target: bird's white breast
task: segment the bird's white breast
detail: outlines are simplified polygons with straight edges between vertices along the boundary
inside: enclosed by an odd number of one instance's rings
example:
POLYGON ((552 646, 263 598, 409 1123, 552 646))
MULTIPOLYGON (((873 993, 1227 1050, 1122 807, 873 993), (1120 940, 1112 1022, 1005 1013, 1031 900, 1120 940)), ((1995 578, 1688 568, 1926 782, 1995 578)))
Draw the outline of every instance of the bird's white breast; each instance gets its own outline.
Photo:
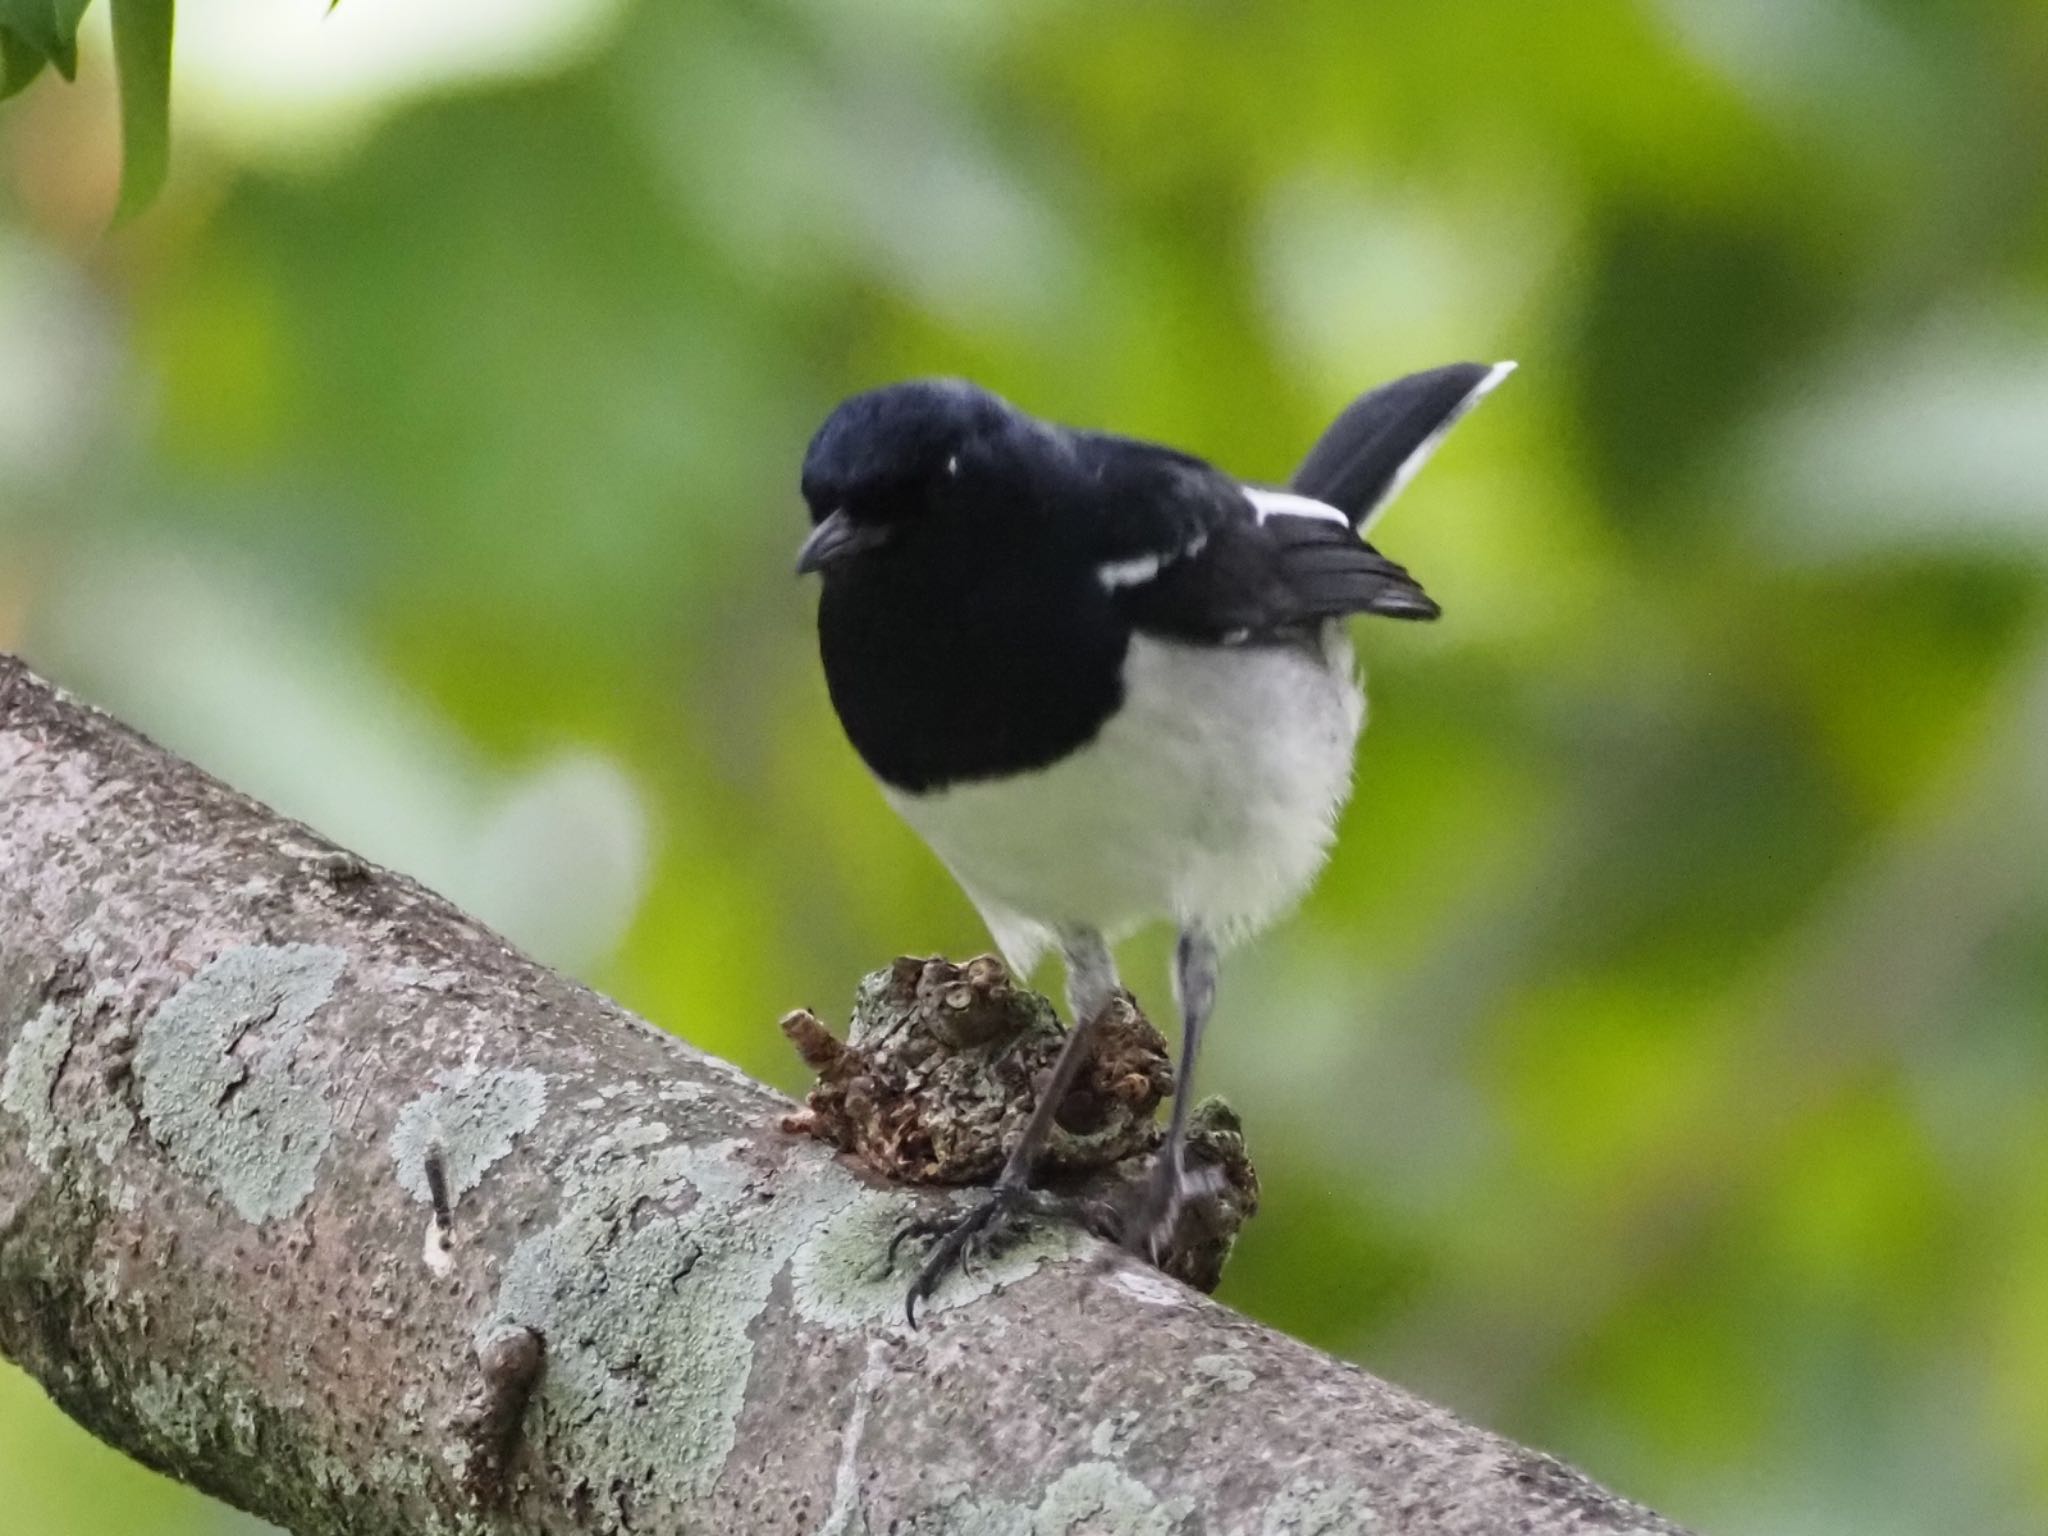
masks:
POLYGON ((1321 866, 1351 784, 1355 743, 1365 715, 1347 632, 1332 624, 1317 651, 1307 646, 1213 647, 1134 636, 1124 665, 1125 705, 1087 746, 1049 767, 999 780, 975 781, 920 795, 888 790, 890 800, 960 880, 1014 967, 1027 972, 1061 925, 1087 925, 1115 939, 1154 919, 1200 922, 1225 942, 1263 926, 1300 898, 1321 866))

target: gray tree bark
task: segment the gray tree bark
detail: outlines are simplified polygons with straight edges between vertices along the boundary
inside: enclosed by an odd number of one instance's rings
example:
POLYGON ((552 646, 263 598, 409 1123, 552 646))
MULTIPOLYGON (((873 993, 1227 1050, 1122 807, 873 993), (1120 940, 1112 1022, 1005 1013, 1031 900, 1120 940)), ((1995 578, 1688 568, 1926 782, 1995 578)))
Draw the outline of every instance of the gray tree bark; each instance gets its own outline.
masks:
POLYGON ((878 1273, 885 1238, 919 1199, 782 1127, 790 1102, 535 963, 410 880, 374 869, 205 776, 0 656, 0 1344, 76 1419, 130 1456, 305 1536, 432 1532, 928 1533, 1309 1536, 1345 1533, 1676 1532, 1551 1458, 1504 1441, 1123 1259, 1105 1268, 1086 1238, 1045 1233, 941 1289, 919 1331, 901 1323, 904 1276, 878 1273))

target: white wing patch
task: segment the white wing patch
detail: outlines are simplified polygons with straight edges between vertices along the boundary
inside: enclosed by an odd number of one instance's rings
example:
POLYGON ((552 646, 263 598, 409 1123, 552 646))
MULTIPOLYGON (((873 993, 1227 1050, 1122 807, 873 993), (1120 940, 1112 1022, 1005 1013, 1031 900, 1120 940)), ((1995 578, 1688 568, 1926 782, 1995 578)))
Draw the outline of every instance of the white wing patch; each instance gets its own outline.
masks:
POLYGON ((1111 592, 1144 584, 1154 579, 1168 566, 1177 561, 1194 557, 1207 545, 1207 532, 1198 532, 1181 549, 1163 554, 1153 553, 1101 564, 1096 569, 1097 580, 1104 590, 1111 592))
POLYGON ((1350 521, 1341 510, 1326 503, 1294 493, 1248 486, 1242 488, 1260 523, 1275 515, 1306 517, 1333 522, 1348 529, 1350 521))
POLYGON ((1517 362, 1510 360, 1496 363, 1464 397, 1412 451, 1396 470, 1380 497, 1366 511, 1358 524, 1361 537, 1366 536, 1375 522, 1415 477, 1437 450, 1452 428, 1516 369, 1517 362))
POLYGON ((1112 591, 1149 582, 1157 576, 1165 563, 1163 557, 1153 554, 1120 561, 1107 562, 1097 567, 1097 579, 1105 590, 1112 591))

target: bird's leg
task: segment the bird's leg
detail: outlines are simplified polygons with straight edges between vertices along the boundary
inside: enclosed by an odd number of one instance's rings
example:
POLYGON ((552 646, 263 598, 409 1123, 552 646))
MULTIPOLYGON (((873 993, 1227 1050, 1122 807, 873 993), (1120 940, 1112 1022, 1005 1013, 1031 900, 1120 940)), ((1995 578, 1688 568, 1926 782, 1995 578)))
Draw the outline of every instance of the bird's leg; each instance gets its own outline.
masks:
POLYGON ((918 1304, 929 1297, 951 1267, 968 1264, 976 1248, 992 1239, 1019 1213, 1069 1218, 1086 1214, 1078 1203, 1032 1190, 1031 1173, 1075 1078, 1091 1054, 1097 1027, 1107 1012, 1118 986, 1113 959, 1101 934, 1091 929, 1064 930, 1060 939, 1068 970, 1068 995, 1074 1023, 1022 1132, 1009 1152, 990 1194, 963 1217, 932 1217, 911 1222, 897 1232, 887 1252, 891 1265, 900 1244, 916 1236, 937 1238, 913 1280, 906 1301, 906 1317, 914 1328, 918 1304))
POLYGON ((1067 972, 1067 998, 1070 1016, 1078 1028, 1097 1019, 1111 1003, 1119 986, 1114 958, 1102 933, 1091 928, 1074 927, 1061 930, 1060 945, 1067 972))
POLYGON ((1203 1030, 1215 1004, 1218 954, 1214 940, 1198 926, 1190 924, 1181 929, 1176 946, 1174 983, 1183 1029, 1178 1077, 1175 1085, 1167 1136, 1143 1192, 1123 1223, 1123 1246, 1154 1262, 1171 1237, 1181 1209, 1188 1201, 1213 1192, 1211 1187, 1191 1179, 1185 1165, 1186 1128, 1193 1099, 1194 1073, 1203 1030))
POLYGON ((906 1300, 906 1318, 914 1328, 917 1308, 956 1264, 965 1267, 977 1247, 992 1240, 1020 1213, 1064 1218, 1083 1214, 1078 1203, 1031 1189, 1030 1175, 1068 1089, 1092 1050, 1094 1027, 1107 1009, 1098 1009, 1096 1014, 1076 1024, 1063 1045, 1052 1072, 989 1194, 963 1216, 938 1216, 916 1220, 899 1229, 888 1248, 890 1264, 903 1242, 918 1237, 936 1238, 911 1284, 906 1300))

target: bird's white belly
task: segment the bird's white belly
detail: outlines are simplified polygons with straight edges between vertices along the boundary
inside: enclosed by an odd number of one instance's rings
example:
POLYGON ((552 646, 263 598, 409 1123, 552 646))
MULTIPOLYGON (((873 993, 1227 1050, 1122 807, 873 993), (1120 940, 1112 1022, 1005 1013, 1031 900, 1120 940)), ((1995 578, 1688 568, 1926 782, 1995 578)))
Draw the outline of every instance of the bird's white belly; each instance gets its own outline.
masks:
POLYGON ((889 789, 889 799, 960 880, 1012 966, 1027 972, 1063 925, 1085 925, 1115 939, 1156 918, 1199 922, 1225 943, 1265 925, 1300 898, 1323 863, 1348 791, 1365 707, 1346 631, 1333 624, 1318 655, 1305 647, 1216 648, 1134 637, 1124 665, 1125 705, 1088 745, 1055 765, 1006 779, 970 782, 919 796, 889 789))

